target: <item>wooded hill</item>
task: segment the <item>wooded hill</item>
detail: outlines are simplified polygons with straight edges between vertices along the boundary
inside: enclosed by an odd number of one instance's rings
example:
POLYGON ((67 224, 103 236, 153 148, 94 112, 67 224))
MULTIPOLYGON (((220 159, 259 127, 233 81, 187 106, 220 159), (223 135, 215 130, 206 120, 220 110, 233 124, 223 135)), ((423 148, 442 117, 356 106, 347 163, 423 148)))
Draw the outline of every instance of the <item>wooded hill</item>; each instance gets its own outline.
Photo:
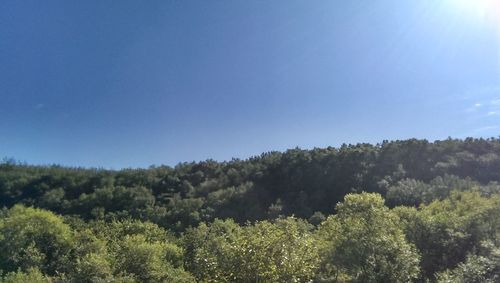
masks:
POLYGON ((283 152, 270 152, 244 160, 235 159, 227 162, 206 161, 137 169, 111 170, 28 165, 6 160, 0 166, 0 231, 0 270, 4 282, 345 282, 499 282, 500 270, 500 139, 468 139, 429 142, 425 140, 384 141, 380 144, 359 144, 309 150, 293 149, 283 152))

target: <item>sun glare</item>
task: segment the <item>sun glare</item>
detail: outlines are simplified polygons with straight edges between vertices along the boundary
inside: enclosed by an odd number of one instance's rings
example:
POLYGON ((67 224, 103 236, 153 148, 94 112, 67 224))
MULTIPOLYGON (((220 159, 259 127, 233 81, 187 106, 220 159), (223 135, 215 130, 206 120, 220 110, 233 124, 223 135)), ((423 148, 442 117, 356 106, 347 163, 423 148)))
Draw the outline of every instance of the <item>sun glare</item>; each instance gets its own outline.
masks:
POLYGON ((478 20, 485 21, 492 23, 496 25, 500 28, 500 0, 449 0, 450 4, 457 8, 461 14, 467 15, 469 17, 474 17, 474 20, 478 20))

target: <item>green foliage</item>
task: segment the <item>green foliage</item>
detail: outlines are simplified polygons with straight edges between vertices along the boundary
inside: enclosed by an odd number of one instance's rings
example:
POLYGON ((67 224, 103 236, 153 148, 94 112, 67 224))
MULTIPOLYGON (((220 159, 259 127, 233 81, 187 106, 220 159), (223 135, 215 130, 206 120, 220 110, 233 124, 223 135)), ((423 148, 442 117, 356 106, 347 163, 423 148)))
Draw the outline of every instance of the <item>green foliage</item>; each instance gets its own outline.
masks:
POLYGON ((102 218, 106 216, 111 218, 116 217, 125 217, 130 214, 139 216, 142 210, 154 205, 155 199, 150 190, 143 187, 128 187, 119 186, 115 187, 97 188, 93 193, 89 194, 84 193, 79 196, 78 200, 75 204, 77 211, 88 211, 94 218, 102 218))
POLYGON ((323 256, 322 271, 319 276, 320 281, 335 282, 407 282, 417 277, 419 272, 419 256, 414 246, 408 243, 400 226, 398 217, 385 206, 383 198, 377 194, 362 193, 362 194, 350 194, 346 196, 344 202, 337 205, 337 215, 329 217, 321 226, 318 235, 322 242, 322 250, 323 256))
POLYGON ((418 248, 422 255, 421 265, 424 277, 431 278, 434 273, 446 270, 455 266, 466 259, 467 254, 480 248, 481 242, 489 240, 498 243, 498 236, 500 232, 500 200, 499 195, 489 198, 482 197, 478 191, 470 192, 455 192, 447 199, 440 201, 436 201, 426 206, 422 206, 419 210, 402 208, 396 210, 403 220, 407 237, 418 248))
POLYGON ((437 283, 494 283, 500 281, 500 248, 494 246, 494 244, 490 242, 484 242, 480 250, 479 255, 469 254, 465 262, 460 263, 456 268, 442 272, 437 274, 437 283))
POLYGON ((133 275, 139 282, 194 282, 194 279, 181 269, 174 266, 179 259, 182 258, 182 251, 175 245, 164 242, 150 242, 142 235, 126 235, 119 244, 119 249, 115 251, 116 269, 133 275))
POLYGON ((484 196, 489 196, 500 193, 500 185, 494 181, 486 185, 482 185, 476 181, 472 181, 470 178, 462 179, 456 176, 450 175, 446 175, 442 177, 439 176, 427 183, 412 179, 404 179, 389 187, 386 194, 387 201, 392 206, 398 205, 417 206, 421 204, 428 204, 435 200, 442 200, 450 196, 453 191, 466 191, 474 189, 481 193, 484 196))
POLYGON ((77 259, 74 269, 68 276, 75 282, 106 282, 113 281, 113 270, 108 255, 104 253, 88 253, 77 259))
POLYGON ((360 144, 309 150, 293 149, 282 152, 270 152, 244 160, 234 159, 228 162, 207 161, 141 169, 108 170, 26 165, 7 160, 0 164, 0 236, 0 282, 331 282, 497 282, 499 273, 500 197, 500 139, 468 139, 430 142, 425 140, 385 141, 378 145, 360 144))
POLYGON ((338 148, 329 147, 310 150, 292 149, 285 152, 270 152, 245 160, 235 159, 229 162, 216 162, 211 160, 195 163, 181 163, 174 167, 163 166, 146 169, 128 169, 117 171, 94 169, 34 166, 7 161, 0 164, 0 206, 11 207, 14 203, 45 208, 64 215, 77 215, 85 219, 100 219, 107 220, 132 218, 154 222, 166 228, 179 232, 203 222, 210 222, 217 218, 231 218, 240 224, 250 221, 273 219, 280 215, 288 216, 294 215, 308 220, 316 211, 327 215, 333 212, 332 204, 341 201, 346 193, 365 191, 387 194, 389 206, 427 204, 436 198, 443 199, 453 190, 469 189, 478 185, 486 196, 500 192, 500 163, 500 139, 475 139, 435 141, 431 143, 425 140, 412 140, 385 142, 376 145, 366 144, 344 145, 338 148))
POLYGON ((266 221, 257 222, 253 225, 242 227, 229 220, 225 221, 217 220, 209 226, 202 224, 197 229, 192 229, 186 233, 184 240, 186 244, 187 264, 188 268, 200 281, 207 282, 309 282, 313 277, 319 261, 317 248, 311 233, 311 226, 305 222, 294 218, 277 219, 274 223, 266 221))
POLYGON ((51 275, 65 270, 65 261, 68 257, 73 243, 73 233, 70 227, 63 222, 62 218, 48 211, 16 205, 7 211, 0 219, 0 264, 2 270, 6 271, 27 270, 31 268, 39 269, 44 272, 51 275))
POLYGON ((91 229, 94 234, 101 238, 111 242, 119 241, 124 237, 128 235, 144 235, 148 241, 174 241, 175 237, 172 233, 151 222, 144 222, 137 220, 128 219, 126 220, 114 221, 110 222, 100 221, 92 221, 88 223, 89 229, 91 229))
POLYGON ((173 242, 176 239, 169 233, 157 225, 152 223, 129 220, 108 223, 101 221, 92 222, 89 224, 94 232, 96 238, 93 242, 94 249, 78 263, 84 268, 91 269, 86 274, 100 272, 97 277, 104 279, 110 273, 105 270, 114 270, 114 276, 123 277, 133 281, 144 282, 192 282, 193 278, 183 270, 183 250, 173 242), (103 241, 106 245, 107 258, 105 253, 100 251, 99 245, 95 245, 103 241), (97 267, 102 264, 106 268, 100 269, 97 267))
POLYGON ((293 218, 286 218, 284 219, 279 219, 272 223, 267 221, 258 222, 251 226, 245 227, 242 234, 242 240, 238 255, 241 259, 242 263, 240 267, 241 282, 308 282, 313 278, 319 263, 318 250, 311 233, 311 229, 310 225, 303 221, 293 218))
POLYGON ((112 282, 114 278, 113 256, 108 251, 108 244, 105 240, 97 238, 90 229, 85 229, 76 234, 75 239, 75 244, 73 247, 73 251, 74 259, 68 265, 70 269, 67 275, 68 281, 79 282, 112 282))
POLYGON ((310 223, 314 225, 318 225, 322 223, 322 222, 326 220, 326 218, 324 214, 320 212, 316 212, 308 219, 309 223, 310 223))
POLYGON ((198 280, 206 282, 234 282, 238 279, 239 268, 241 264, 238 259, 238 248, 242 235, 242 228, 233 221, 229 220, 224 221, 220 220, 215 220, 210 226, 203 223, 196 229, 189 229, 184 236, 183 239, 185 250, 185 266, 198 280))
POLYGON ((38 269, 34 268, 28 268, 24 273, 23 271, 11 272, 7 273, 4 278, 0 282, 5 283, 28 283, 26 282, 33 283, 52 283, 53 281, 51 278, 44 275, 38 269))

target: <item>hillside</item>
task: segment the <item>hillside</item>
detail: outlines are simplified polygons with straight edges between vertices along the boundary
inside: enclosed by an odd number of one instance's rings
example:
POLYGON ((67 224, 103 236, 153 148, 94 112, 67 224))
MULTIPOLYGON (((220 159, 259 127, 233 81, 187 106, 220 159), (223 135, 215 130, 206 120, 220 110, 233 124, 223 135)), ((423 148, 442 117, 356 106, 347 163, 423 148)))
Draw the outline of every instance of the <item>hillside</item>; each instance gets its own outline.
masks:
POLYGON ((7 161, 0 164, 0 224, 0 266, 5 282, 41 281, 70 282, 266 282, 423 282, 499 282, 500 250, 500 139, 479 139, 467 138, 431 142, 424 140, 385 141, 379 144, 361 144, 305 150, 296 148, 281 152, 270 152, 244 160, 221 162, 211 160, 167 166, 155 166, 145 169, 110 170, 53 166, 34 166, 7 161))

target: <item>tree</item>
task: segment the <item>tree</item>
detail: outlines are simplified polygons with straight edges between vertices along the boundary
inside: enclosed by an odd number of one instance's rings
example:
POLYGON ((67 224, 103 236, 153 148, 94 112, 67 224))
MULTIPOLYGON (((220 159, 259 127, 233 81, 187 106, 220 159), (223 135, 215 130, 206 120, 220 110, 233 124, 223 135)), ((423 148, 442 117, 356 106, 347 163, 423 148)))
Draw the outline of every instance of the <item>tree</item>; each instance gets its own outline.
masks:
POLYGON ((304 221, 292 218, 279 219, 274 222, 262 221, 242 227, 230 220, 217 220, 210 225, 202 224, 197 228, 189 230, 184 239, 186 250, 186 257, 188 269, 202 282, 308 282, 313 278, 319 262, 318 251, 311 233, 311 226, 304 221))
POLYGON ((314 277, 316 271, 319 265, 319 258, 317 246, 311 232, 312 228, 310 224, 303 220, 300 220, 292 217, 278 219, 274 222, 264 221, 260 221, 251 226, 245 227, 243 231, 241 246, 240 244, 238 255, 242 264, 239 268, 239 272, 240 282, 310 282, 314 277))
POLYGON ((39 283, 52 283, 53 281, 51 278, 44 275, 38 269, 34 268, 28 268, 27 270, 23 272, 23 271, 10 272, 5 275, 3 279, 3 281, 0 277, 0 282, 5 283, 24 283, 28 282, 39 283))
POLYGON ((428 205, 421 206, 419 209, 399 208, 395 210, 403 221, 405 232, 409 241, 415 244, 421 253, 422 257, 421 265, 424 278, 431 278, 435 273, 456 267, 461 262, 465 260, 467 255, 480 247, 482 242, 487 240, 496 241, 500 230, 500 199, 499 195, 489 198, 482 197, 479 191, 459 192, 454 191, 448 198, 440 201, 437 200, 428 205))
POLYGON ((200 282, 237 282, 239 274, 239 268, 241 264, 238 259, 239 245, 241 245, 242 230, 240 226, 231 220, 215 220, 212 224, 208 225, 202 222, 197 228, 188 229, 183 238, 183 243, 185 250, 185 266, 200 282))
POLYGON ((117 279, 114 275, 115 271, 113 265, 114 257, 108 252, 108 243, 106 240, 98 238, 90 229, 85 229, 85 228, 77 233, 76 232, 74 244, 72 251, 74 258, 68 265, 68 271, 66 275, 67 281, 76 282, 88 283, 97 282, 108 282, 117 279))
POLYGON ((466 261, 461 263, 456 267, 437 274, 437 282, 442 283, 494 283, 500 281, 500 248, 495 246, 493 242, 485 241, 482 244, 479 254, 469 254, 466 259, 466 261))
POLYGON ((178 246, 164 242, 148 242, 146 238, 142 235, 126 235, 123 239, 115 255, 116 267, 118 271, 130 274, 140 282, 177 282, 181 283, 194 282, 193 278, 181 268, 174 265, 178 258, 182 258, 182 252, 178 246))
POLYGON ((399 221, 398 217, 385 206, 383 198, 377 194, 363 193, 361 194, 349 194, 345 197, 344 202, 337 205, 337 215, 329 217, 319 228, 318 235, 322 249, 322 269, 319 275, 319 281, 338 282, 407 282, 417 277, 419 272, 419 256, 414 246, 407 242, 399 221))
POLYGON ((62 218, 48 211, 16 205, 7 211, 0 219, 0 261, 0 265, 4 271, 16 271, 19 269, 25 271, 31 268, 38 269, 47 274, 53 275, 59 272, 64 272, 72 245, 74 236, 73 232, 69 226, 63 222, 62 218))

